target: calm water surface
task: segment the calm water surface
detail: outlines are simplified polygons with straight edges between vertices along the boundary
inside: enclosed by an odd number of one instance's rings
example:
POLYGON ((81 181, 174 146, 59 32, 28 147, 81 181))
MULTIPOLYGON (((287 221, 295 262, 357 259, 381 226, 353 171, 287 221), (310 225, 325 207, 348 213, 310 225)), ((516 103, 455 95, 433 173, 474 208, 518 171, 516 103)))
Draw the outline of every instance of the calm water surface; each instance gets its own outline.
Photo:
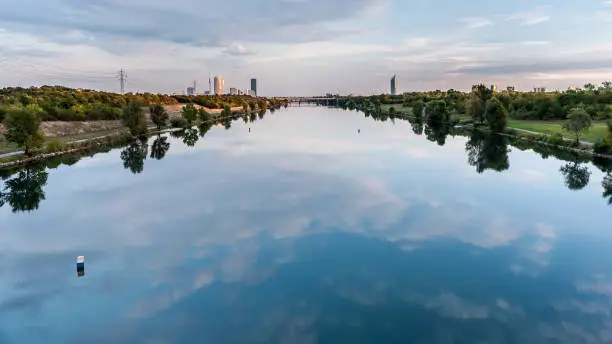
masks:
MULTIPOLYGON (((279 111, 253 123, 233 122, 230 131, 216 125, 201 139, 196 131, 148 144, 149 148, 118 149, 45 171, 33 169, 5 177, 3 190, 13 192, 0 211, 0 343, 612 343, 612 208, 602 194, 605 174, 589 163, 575 164, 513 148, 495 163, 503 173, 489 169, 478 173, 466 150, 467 137, 447 137, 443 146, 414 134, 409 122, 376 122, 354 112, 306 107, 279 111), (588 186, 568 188, 560 168, 566 166, 590 170, 588 186), (74 260, 81 254, 86 258, 85 274, 78 277, 74 260), (141 166, 138 156, 149 155, 141 166)), ((568 184, 582 182, 580 172, 568 184)))

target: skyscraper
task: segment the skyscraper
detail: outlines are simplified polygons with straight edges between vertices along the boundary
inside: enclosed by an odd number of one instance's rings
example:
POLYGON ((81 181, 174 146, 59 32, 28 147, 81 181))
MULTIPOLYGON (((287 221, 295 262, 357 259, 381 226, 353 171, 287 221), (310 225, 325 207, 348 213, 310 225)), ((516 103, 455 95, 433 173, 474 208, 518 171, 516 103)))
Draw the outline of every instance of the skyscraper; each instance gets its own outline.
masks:
POLYGON ((396 79, 396 75, 393 75, 390 82, 390 91, 391 95, 396 95, 397 90, 396 79))
POLYGON ((257 79, 253 78, 251 80, 251 90, 256 97, 257 95, 257 79))
POLYGON ((215 76, 214 79, 214 91, 215 95, 222 95, 223 93, 224 81, 222 77, 220 76, 215 76))

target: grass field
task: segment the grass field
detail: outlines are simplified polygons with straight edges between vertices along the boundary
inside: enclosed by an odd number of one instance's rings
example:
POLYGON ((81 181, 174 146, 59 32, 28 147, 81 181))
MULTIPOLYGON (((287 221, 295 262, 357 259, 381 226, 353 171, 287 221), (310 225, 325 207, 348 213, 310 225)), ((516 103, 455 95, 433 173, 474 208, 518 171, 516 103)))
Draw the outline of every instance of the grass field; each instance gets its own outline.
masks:
MULTIPOLYGON (((571 139, 575 139, 575 137, 563 129, 562 126, 563 121, 543 121, 521 120, 510 119, 508 123, 508 128, 513 128, 527 130, 541 133, 560 134, 571 139)), ((606 136, 608 128, 605 122, 593 122, 593 126, 590 128, 589 132, 582 135, 580 140, 591 142, 593 143, 606 136)))
MULTIPOLYGON (((562 126, 563 121, 548 121, 526 120, 520 120, 510 119, 508 123, 508 127, 511 128, 527 130, 544 134, 548 133, 553 134, 559 133, 564 137, 571 139, 575 139, 575 137, 563 129, 562 126)), ((607 124, 603 121, 596 122, 593 122, 593 125, 588 132, 581 136, 581 140, 591 142, 593 143, 605 137, 607 133, 607 124)), ((395 107, 396 112, 411 114, 410 108, 401 106, 403 104, 396 104, 392 105, 381 105, 381 111, 389 111, 391 106, 395 107)), ((461 120, 468 120, 472 118, 468 116, 461 115, 453 117, 456 119, 461 120)))

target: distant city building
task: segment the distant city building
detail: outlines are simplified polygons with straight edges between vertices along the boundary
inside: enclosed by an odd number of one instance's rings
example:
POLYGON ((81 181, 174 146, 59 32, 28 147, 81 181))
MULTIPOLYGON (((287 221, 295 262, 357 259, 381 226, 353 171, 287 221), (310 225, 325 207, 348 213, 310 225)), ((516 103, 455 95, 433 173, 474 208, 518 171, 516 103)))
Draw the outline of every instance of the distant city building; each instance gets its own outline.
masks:
POLYGON ((195 94, 195 88, 191 86, 187 88, 187 95, 190 96, 194 96, 195 94))
POLYGON ((256 91, 250 89, 248 90, 247 91, 246 89, 245 94, 252 97, 256 97, 257 95, 256 96, 256 91))
POLYGON ((210 91, 206 91, 205 90, 204 95, 208 95, 206 96, 211 95, 211 92, 210 91))
POLYGON ((546 92, 546 88, 544 87, 536 87, 535 89, 534 87, 534 92, 537 93, 544 93, 546 92))
POLYGON ((397 89, 396 79, 396 75, 393 75, 393 76, 390 81, 390 91, 391 95, 396 95, 397 89))
POLYGON ((220 76, 215 76, 214 79, 214 91, 215 95, 221 95, 223 94, 224 82, 223 78, 220 76))
POLYGON ((252 91, 253 95, 253 96, 257 96, 257 79, 252 77, 250 81, 251 85, 250 91, 252 91))
POLYGON ((239 90, 235 88, 231 87, 233 88, 230 88, 229 93, 230 91, 230 95, 239 95, 239 90))
POLYGON ((508 86, 507 89, 507 91, 512 92, 516 91, 515 90, 515 87, 513 86, 508 86))
POLYGON ((497 85, 493 85, 495 84, 491 85, 490 86, 490 90, 494 93, 496 93, 498 90, 497 85))

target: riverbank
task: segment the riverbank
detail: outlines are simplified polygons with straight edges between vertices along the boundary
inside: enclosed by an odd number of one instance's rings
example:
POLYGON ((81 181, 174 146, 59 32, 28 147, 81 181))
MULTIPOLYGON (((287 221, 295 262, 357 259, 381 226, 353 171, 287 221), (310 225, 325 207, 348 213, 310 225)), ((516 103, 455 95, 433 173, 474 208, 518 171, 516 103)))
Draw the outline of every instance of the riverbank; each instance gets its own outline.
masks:
MULTIPOLYGON (((10 152, 0 153, 0 169, 17 167, 37 162, 54 157, 85 151, 95 148, 113 147, 123 145, 133 140, 125 128, 122 127, 116 130, 101 131, 69 136, 52 138, 47 140, 45 145, 47 148, 47 143, 53 141, 61 142, 61 149, 58 151, 52 151, 44 150, 33 156, 27 157, 23 156, 23 152, 18 150, 10 152)), ((244 114, 238 111, 243 109, 236 107, 231 109, 237 111, 230 116, 218 116, 222 110, 208 112, 214 117, 206 122, 198 121, 196 124, 200 125, 206 123, 214 123, 230 119, 235 119, 244 114)), ((148 113, 147 118, 149 122, 148 133, 149 137, 155 135, 185 129, 183 128, 165 128, 159 131, 150 121, 148 113)), ((180 112, 169 112, 171 118, 180 117, 180 112)))
MULTIPOLYGON (((557 120, 546 121, 530 120, 521 120, 509 118, 507 127, 510 129, 516 129, 528 133, 544 135, 551 135, 560 134, 564 139, 573 140, 576 138, 562 128, 563 121, 557 120)), ((591 145, 604 138, 608 131, 606 121, 593 121, 592 127, 581 138, 583 142, 591 145)), ((389 113, 392 106, 397 114, 412 115, 412 110, 408 107, 404 107, 403 104, 385 104, 381 106, 381 111, 389 113)), ((462 121, 471 121, 471 117, 464 115, 456 115, 452 118, 462 121)))

